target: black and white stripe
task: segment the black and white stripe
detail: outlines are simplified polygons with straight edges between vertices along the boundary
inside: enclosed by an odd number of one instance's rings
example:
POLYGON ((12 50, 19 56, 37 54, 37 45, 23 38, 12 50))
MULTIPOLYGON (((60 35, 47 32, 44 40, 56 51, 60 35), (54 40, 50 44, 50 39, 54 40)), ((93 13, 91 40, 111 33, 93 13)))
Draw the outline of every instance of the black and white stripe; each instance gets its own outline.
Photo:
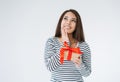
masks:
POLYGON ((76 67, 74 63, 71 61, 69 61, 65 60, 63 64, 60 64, 60 56, 59 58, 60 52, 59 54, 60 50, 60 47, 61 49, 62 45, 59 41, 57 37, 52 37, 48 39, 45 46, 45 53, 44 55, 45 59, 45 63, 48 70, 51 71, 52 75, 51 80, 53 82, 81 82, 81 81, 83 82, 83 80, 82 76, 86 76, 90 75, 91 71, 91 54, 90 49, 87 43, 85 42, 80 43, 80 41, 78 44, 78 48, 79 46, 82 52, 83 52, 82 57, 82 65, 81 63, 80 67, 76 67))

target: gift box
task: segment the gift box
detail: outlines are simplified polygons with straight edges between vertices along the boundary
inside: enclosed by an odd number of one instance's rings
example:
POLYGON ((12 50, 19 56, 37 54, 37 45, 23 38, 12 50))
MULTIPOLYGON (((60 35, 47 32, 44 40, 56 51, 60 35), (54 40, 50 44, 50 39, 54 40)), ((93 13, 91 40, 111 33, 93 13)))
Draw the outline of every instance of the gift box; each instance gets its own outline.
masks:
POLYGON ((63 46, 64 45, 65 46, 60 49, 60 62, 62 65, 64 60, 64 56, 66 53, 65 52, 67 51, 67 58, 66 58, 69 62, 73 56, 76 55, 82 55, 84 53, 82 52, 81 51, 79 47, 75 48, 71 48, 67 43, 68 42, 64 42, 63 46))

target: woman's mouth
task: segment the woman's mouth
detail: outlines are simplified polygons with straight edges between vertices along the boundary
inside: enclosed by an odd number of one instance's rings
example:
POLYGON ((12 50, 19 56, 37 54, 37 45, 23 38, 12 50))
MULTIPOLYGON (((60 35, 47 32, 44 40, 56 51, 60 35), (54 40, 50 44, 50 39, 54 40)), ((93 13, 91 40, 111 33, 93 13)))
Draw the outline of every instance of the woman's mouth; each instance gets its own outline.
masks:
POLYGON ((67 25, 63 27, 67 28, 65 29, 70 29, 70 26, 67 25))

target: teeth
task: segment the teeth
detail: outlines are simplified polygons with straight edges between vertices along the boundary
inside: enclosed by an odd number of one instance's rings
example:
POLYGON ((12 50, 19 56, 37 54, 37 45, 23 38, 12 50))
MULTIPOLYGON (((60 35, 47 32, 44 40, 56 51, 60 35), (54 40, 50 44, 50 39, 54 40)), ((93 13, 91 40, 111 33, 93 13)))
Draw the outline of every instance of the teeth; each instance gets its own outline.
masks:
POLYGON ((66 28, 70 28, 70 26, 65 26, 66 28))
POLYGON ((65 27, 68 29, 69 29, 69 27, 65 27))

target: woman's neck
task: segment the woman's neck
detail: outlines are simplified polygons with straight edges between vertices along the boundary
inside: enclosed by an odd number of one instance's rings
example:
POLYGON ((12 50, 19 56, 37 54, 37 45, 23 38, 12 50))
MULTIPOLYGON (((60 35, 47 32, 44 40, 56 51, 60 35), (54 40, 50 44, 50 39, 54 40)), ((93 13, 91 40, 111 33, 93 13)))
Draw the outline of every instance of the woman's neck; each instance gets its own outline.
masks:
POLYGON ((69 39, 70 43, 70 47, 76 47, 77 45, 77 40, 74 38, 73 38, 72 34, 68 34, 69 39))
POLYGON ((74 39, 72 34, 68 34, 68 36, 70 43, 75 43, 77 41, 74 39))

